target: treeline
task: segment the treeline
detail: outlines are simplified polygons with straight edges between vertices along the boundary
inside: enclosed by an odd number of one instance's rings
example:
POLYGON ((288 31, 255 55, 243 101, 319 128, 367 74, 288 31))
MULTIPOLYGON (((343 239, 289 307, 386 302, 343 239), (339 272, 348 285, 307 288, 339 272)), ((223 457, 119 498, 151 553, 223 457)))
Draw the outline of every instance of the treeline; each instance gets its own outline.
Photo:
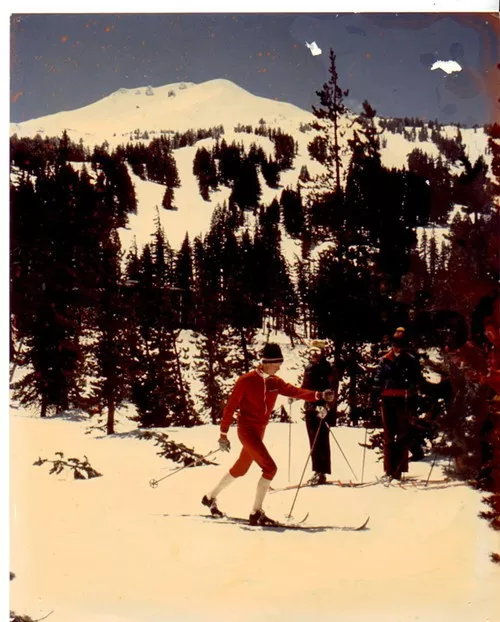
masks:
MULTIPOLYGON (((143 177, 165 184, 170 197, 180 182, 168 138, 155 138, 147 145, 125 145, 109 154, 105 144, 88 152, 73 145, 65 133, 59 141, 12 139, 11 224, 11 277, 12 347, 23 343, 18 360, 31 370, 15 388, 24 404, 40 404, 42 414, 77 404, 108 412, 110 430, 116 405, 127 399, 135 403, 142 425, 189 425, 201 421, 193 409, 184 354, 179 348, 180 330, 193 330, 202 354, 196 370, 202 383, 204 407, 215 422, 225 394, 225 381, 237 369, 247 369, 252 364, 254 334, 265 322, 286 332, 293 341, 298 326, 303 334, 332 339, 338 360, 356 356, 361 344, 382 340, 397 325, 409 323, 410 315, 448 304, 468 314, 472 303, 453 295, 453 274, 465 263, 463 247, 476 256, 484 246, 478 240, 493 222, 492 199, 494 190, 483 159, 470 163, 460 138, 440 140, 440 158, 433 159, 416 150, 409 156, 407 169, 388 169, 381 162, 380 132, 374 111, 366 101, 347 142, 348 156, 340 149, 345 91, 339 89, 333 54, 329 80, 319 92, 321 106, 313 109, 318 136, 309 144, 311 155, 322 162, 325 173, 312 179, 303 167, 297 187, 286 187, 270 205, 262 205, 257 171, 279 162, 267 159, 262 149, 253 144, 247 152, 240 145, 217 141, 212 149, 198 149, 192 165, 203 196, 222 183, 232 189, 228 203, 215 209, 210 231, 200 239, 185 241, 180 251, 173 252, 159 222, 154 242, 123 257, 118 232, 137 207, 126 164, 143 177), (464 206, 446 246, 431 249, 429 240, 418 248, 417 229, 446 223, 455 204, 464 206), (294 263, 287 263, 281 249, 282 232, 298 244, 294 263), (69 163, 76 151, 86 162, 76 171, 69 163), (241 352, 239 367, 228 355, 235 350, 241 352)), ((492 266, 478 256, 477 268, 467 273, 484 281, 492 278, 492 266)), ((283 139, 292 156, 293 140, 283 139)), ((354 370, 350 381, 356 385, 354 370)))
POLYGON ((129 142, 138 141, 146 141, 157 137, 156 134, 160 134, 159 138, 167 139, 169 144, 172 149, 182 148, 188 146, 193 146, 197 142, 206 138, 218 138, 224 134, 224 129, 223 124, 206 129, 202 128, 196 129, 190 129, 183 132, 175 132, 171 130, 160 129, 159 131, 153 130, 148 131, 137 128, 128 134, 129 142))
POLYGON ((212 149, 202 147, 197 150, 193 164, 193 174, 197 177, 200 194, 204 200, 210 200, 210 192, 215 190, 221 185, 231 188, 230 205, 236 205, 243 210, 253 210, 260 204, 261 186, 257 173, 261 173, 267 185, 272 188, 277 188, 280 181, 280 172, 291 167, 291 161, 296 153, 287 158, 282 152, 277 160, 271 156, 267 156, 263 148, 253 143, 249 146, 248 154, 243 145, 233 142, 228 145, 224 139, 220 142, 216 142, 212 149))
POLYGON ((190 242, 187 236, 179 251, 173 252, 158 220, 154 241, 140 250, 133 248, 124 258, 117 230, 127 224, 127 216, 136 209, 132 186, 104 159, 89 173, 84 165, 79 172, 67 163, 46 169, 38 178, 21 177, 11 184, 11 306, 13 359, 29 371, 13 388, 22 405, 39 405, 43 417, 50 409, 84 408, 92 412, 108 412, 108 433, 113 433, 115 408, 126 400, 135 404, 141 426, 195 425, 203 420, 194 410, 187 375, 186 352, 179 347, 180 330, 192 330, 202 355, 195 371, 203 387, 201 398, 212 420, 217 422, 225 395, 224 382, 236 369, 248 369, 254 360, 253 339, 265 316, 276 325, 290 328, 296 315, 297 303, 288 268, 280 250, 279 214, 271 219, 271 210, 262 209, 254 231, 237 234, 242 212, 223 206, 214 211, 211 228, 205 236, 190 242), (230 360, 230 353, 240 349, 244 353, 240 362, 230 360))

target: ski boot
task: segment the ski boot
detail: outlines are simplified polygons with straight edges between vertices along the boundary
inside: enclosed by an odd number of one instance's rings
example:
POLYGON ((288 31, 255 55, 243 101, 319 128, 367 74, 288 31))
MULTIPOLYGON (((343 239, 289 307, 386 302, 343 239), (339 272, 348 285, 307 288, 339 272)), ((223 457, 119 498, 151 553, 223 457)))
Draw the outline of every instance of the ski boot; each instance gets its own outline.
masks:
POLYGON ((206 494, 202 499, 202 504, 210 509, 211 515, 215 517, 220 518, 224 516, 223 512, 218 508, 217 504, 216 499, 209 498, 206 494))
POLYGON ((315 475, 309 480, 308 480, 307 484, 311 486, 315 486, 322 485, 326 484, 326 475, 323 473, 315 473, 315 475))
POLYGON ((266 516, 266 515, 262 509, 256 511, 249 516, 249 524, 253 526, 279 526, 278 522, 266 516))

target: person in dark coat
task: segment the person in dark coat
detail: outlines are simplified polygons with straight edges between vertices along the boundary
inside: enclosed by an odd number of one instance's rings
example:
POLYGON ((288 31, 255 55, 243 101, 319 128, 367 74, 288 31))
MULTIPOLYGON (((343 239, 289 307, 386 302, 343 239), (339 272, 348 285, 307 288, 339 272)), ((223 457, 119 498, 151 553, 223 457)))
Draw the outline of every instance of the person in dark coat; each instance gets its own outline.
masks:
POLYGON ((419 389, 423 381, 421 366, 416 356, 408 351, 405 337, 395 336, 392 342, 392 348, 380 359, 374 378, 374 386, 381 396, 381 410, 384 434, 384 472, 390 478, 401 479, 402 472, 408 472, 409 431, 410 419, 416 416, 416 402, 419 389))
POLYGON ((305 403, 305 421, 311 450, 312 466, 315 475, 307 482, 312 485, 320 485, 326 483, 326 475, 331 473, 331 461, 329 431, 328 426, 336 425, 337 409, 337 401, 339 378, 336 368, 329 363, 326 357, 326 341, 316 340, 311 343, 309 350, 310 360, 304 372, 302 388, 318 391, 331 390, 335 393, 335 399, 327 405, 324 401, 305 403), (328 425, 323 424, 323 419, 328 425))

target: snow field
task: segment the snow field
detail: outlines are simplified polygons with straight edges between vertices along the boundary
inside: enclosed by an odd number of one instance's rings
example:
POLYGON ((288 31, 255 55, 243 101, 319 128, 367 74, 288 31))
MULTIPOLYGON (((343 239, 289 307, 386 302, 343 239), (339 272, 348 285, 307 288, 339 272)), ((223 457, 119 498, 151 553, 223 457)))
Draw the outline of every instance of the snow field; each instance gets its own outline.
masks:
MULTIPOLYGON (((207 510, 200 505, 201 496, 210 490, 235 459, 239 449, 235 428, 230 429, 231 454, 214 454, 220 465, 188 468, 160 482, 156 489, 149 486, 150 479, 160 479, 180 466, 157 456, 154 442, 134 438, 125 419, 112 438, 97 430, 85 435, 90 425, 84 414, 80 421, 65 415, 41 420, 20 409, 11 414, 11 569, 17 576, 11 583, 11 609, 37 619, 52 611, 51 621, 134 622, 160 620, 268 620, 373 621, 493 621, 499 612, 494 595, 499 571, 487 556, 498 544, 495 533, 476 515, 482 507, 480 493, 460 484, 426 489, 375 486, 357 489, 330 486, 300 489, 293 513, 297 520, 309 511, 308 524, 359 524, 368 513, 372 519, 364 532, 278 532, 257 530, 197 518, 207 510), (82 459, 85 454, 102 477, 78 481, 68 472, 49 476, 49 465, 31 466, 38 457, 53 459, 56 451, 82 459)), ((220 494, 219 505, 230 515, 246 517, 251 509, 259 472, 254 465, 247 475, 220 494)), ((288 424, 271 423, 266 436, 269 449, 280 468, 272 486, 288 485, 288 424)), ((164 429, 170 437, 204 454, 217 447, 218 427, 206 425, 189 429, 164 429)), ((292 425, 291 482, 299 481, 308 453, 306 431, 296 402, 293 409, 298 421, 292 425)), ((334 433, 359 479, 361 475, 363 428, 334 428, 334 433)), ((264 506, 270 517, 283 518, 289 511, 297 490, 269 493, 264 506)), ((353 476, 332 438, 333 477, 348 481, 353 476)), ((383 473, 376 454, 366 451, 364 482, 383 473)), ((409 474, 427 478, 431 462, 411 463, 409 474)), ((441 477, 440 465, 433 470, 432 480, 441 477)), ((309 464, 304 477, 312 475, 309 464)))

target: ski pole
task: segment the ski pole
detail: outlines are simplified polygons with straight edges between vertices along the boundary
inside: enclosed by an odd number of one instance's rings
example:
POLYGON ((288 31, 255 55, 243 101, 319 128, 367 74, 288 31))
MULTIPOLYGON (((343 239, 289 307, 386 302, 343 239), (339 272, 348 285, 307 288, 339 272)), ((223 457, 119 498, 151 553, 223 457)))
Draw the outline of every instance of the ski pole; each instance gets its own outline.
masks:
POLYGON ((366 453, 367 437, 367 427, 365 427, 365 433, 363 450, 362 467, 361 480, 361 484, 363 484, 364 480, 365 457, 366 453))
POLYGON ((427 487, 428 484, 437 459, 437 452, 434 448, 434 454, 432 464, 425 483, 425 487, 427 487))
POLYGON ((354 472, 350 464, 341 447, 331 428, 328 423, 325 422, 329 431, 330 432, 338 447, 344 458, 356 480, 357 480, 357 477, 354 472))
POLYGON ((150 479, 149 484, 152 488, 156 488, 160 482, 185 469, 185 468, 193 466, 212 455, 220 451, 220 447, 216 449, 211 451, 205 455, 191 463, 185 465, 176 469, 172 472, 165 476, 157 480, 155 479, 150 479))
POLYGON ((323 419, 321 419, 319 424, 309 453, 301 476, 297 489, 293 502, 288 515, 287 516, 288 520, 292 517, 292 513, 298 494, 299 493, 304 476, 307 466, 314 450, 319 433, 323 419))
MULTIPOLYGON (((432 447, 433 459, 431 465, 431 467, 426 480, 425 486, 426 488, 430 480, 431 475, 437 461, 438 454, 439 452, 439 448, 440 448, 444 447, 444 443, 445 439, 444 434, 437 448, 433 441, 432 443, 432 447)), ((451 462, 451 456, 450 454, 449 459, 451 462)))
POLYGON ((290 482, 291 474, 291 447, 292 425, 292 408, 293 398, 289 398, 289 436, 288 459, 288 482, 290 482))

